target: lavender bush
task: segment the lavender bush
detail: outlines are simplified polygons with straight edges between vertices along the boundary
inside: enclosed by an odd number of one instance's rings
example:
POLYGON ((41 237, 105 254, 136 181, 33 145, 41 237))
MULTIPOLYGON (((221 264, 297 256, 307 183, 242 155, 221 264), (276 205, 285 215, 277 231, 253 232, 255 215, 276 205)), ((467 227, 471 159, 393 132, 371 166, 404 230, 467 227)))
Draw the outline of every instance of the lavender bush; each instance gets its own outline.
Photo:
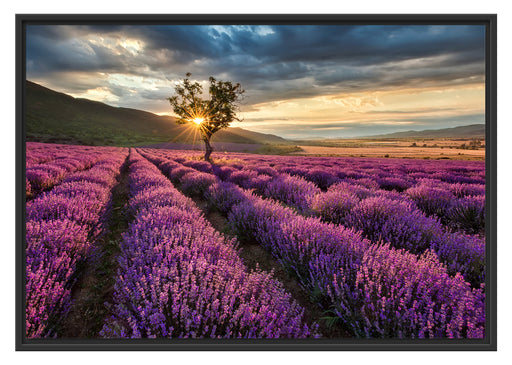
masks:
POLYGON ((460 275, 450 276, 439 262, 436 256, 429 251, 419 257, 403 250, 395 250, 386 245, 372 245, 364 253, 361 265, 357 272, 354 290, 350 284, 352 277, 347 278, 345 272, 341 271, 334 279, 330 296, 335 304, 334 310, 353 330, 359 337, 375 338, 483 338, 485 334, 485 296, 480 289, 471 289, 460 275))
POLYGON ((257 199, 236 204, 229 214, 229 222, 238 234, 251 232, 252 236, 273 253, 280 262, 297 276, 302 285, 310 291, 312 297, 324 310, 331 308, 345 325, 352 327, 355 335, 365 337, 389 337, 410 338, 431 337, 482 338, 484 331, 484 294, 478 289, 472 290, 460 275, 451 277, 435 255, 429 254, 420 257, 402 250, 395 250, 386 245, 373 245, 362 239, 355 232, 320 222, 315 219, 298 216, 290 210, 272 202, 257 199), (401 294, 408 292, 413 293, 410 302, 400 303, 401 294), (411 279, 411 274, 423 266, 423 261, 431 264, 411 279), (425 283, 424 290, 413 291, 420 283, 425 283), (392 288, 390 294, 381 291, 387 288, 392 288), (373 276, 364 276, 364 272, 371 272, 373 276), (442 292, 431 288, 434 282, 434 288, 441 288, 442 292), (429 322, 430 316, 434 316, 436 320, 429 322), (402 313, 407 313, 407 318, 402 319, 402 313), (430 308, 424 316, 424 308, 430 308))
MULTIPOLYGON (((229 225, 239 238, 255 240, 269 250, 284 267, 295 276, 322 310, 328 310, 357 336, 373 338, 482 338, 485 333, 485 287, 481 284, 485 279, 485 239, 480 236, 463 234, 449 228, 464 230, 457 220, 454 206, 459 205, 470 212, 470 203, 484 205, 485 199, 482 193, 485 175, 480 162, 456 161, 385 160, 361 159, 298 158, 241 155, 234 154, 232 159, 224 161, 221 167, 213 165, 212 172, 222 180, 228 180, 235 173, 233 181, 265 197, 270 197, 296 209, 290 209, 273 200, 263 199, 230 183, 218 182, 210 186, 204 193, 210 204, 228 216, 229 225), (322 176, 321 171, 326 171, 336 179, 333 184, 325 183, 323 192, 310 181, 314 175, 322 176), (306 215, 312 212, 337 225, 299 215, 306 215), (440 216, 449 220, 440 222, 440 216)), ((190 161, 190 154, 159 151, 157 161, 173 159, 173 163, 190 161)), ((462 214, 459 221, 471 221, 470 214, 462 214)), ((156 152, 145 151, 149 156, 156 152)))
POLYGON ((485 196, 481 195, 476 195, 472 196, 465 196, 454 201, 448 213, 451 225, 468 233, 483 233, 485 228, 485 196))
MULTIPOLYGON (((59 324, 66 316, 71 303, 71 289, 75 281, 77 267, 89 254, 92 240, 98 232, 97 227, 100 223, 101 216, 105 210, 110 196, 110 191, 127 152, 121 149, 108 149, 109 153, 104 153, 101 161, 107 160, 113 165, 117 165, 117 169, 111 169, 110 174, 104 170, 104 166, 95 165, 89 170, 72 174, 60 185, 28 202, 26 208, 26 334, 28 338, 56 337, 59 324), (94 182, 98 174, 103 175, 106 181, 111 181, 112 185, 98 184, 94 182), (74 179, 79 173, 80 179, 74 179)), ((101 147, 96 152, 104 152, 101 147)))
POLYGON ((322 191, 312 183, 297 177, 285 175, 280 175, 275 177, 265 188, 264 195, 281 201, 286 204, 295 208, 299 211, 305 213, 309 211, 310 203, 314 195, 322 191))
POLYGON ((182 176, 180 186, 182 190, 185 194, 198 197, 202 197, 211 185, 217 182, 219 180, 213 175, 208 173, 198 172, 190 172, 182 176))
POLYGON ((333 190, 322 194, 318 194, 313 197, 310 207, 312 212, 323 219, 324 221, 339 224, 343 223, 347 214, 351 214, 349 213, 360 200, 353 194, 340 190, 339 191, 333 190))
POLYGON ((418 208, 428 216, 437 216, 445 222, 447 217, 447 214, 454 198, 452 193, 444 188, 434 186, 431 184, 421 184, 407 190, 406 193, 412 201, 414 201, 418 208))
POLYGON ((232 206, 245 200, 245 194, 241 188, 230 182, 226 182, 220 181, 211 185, 205 193, 205 197, 208 202, 210 208, 214 208, 223 214, 227 214, 231 210, 232 206))
MULTIPOLYGON (((183 205, 187 199, 168 182, 165 186, 145 185, 140 180, 133 180, 138 185, 129 187, 134 195, 129 204, 136 215, 121 243, 120 266, 115 284, 113 314, 104 325, 101 335, 105 337, 114 337, 227 338, 296 338, 316 336, 314 329, 310 330, 302 319, 303 310, 298 306, 271 275, 258 270, 248 272, 238 255, 235 241, 227 239, 211 227, 196 207, 183 205), (168 199, 176 199, 175 204, 161 205, 163 194, 151 194, 152 189, 166 190, 168 199), (145 204, 140 206, 142 199, 136 189, 144 190, 145 204), (152 207, 152 197, 156 197, 156 204, 152 207)), ((148 175, 146 181, 159 180, 157 169, 132 151, 133 163, 137 168, 137 173, 148 175)))

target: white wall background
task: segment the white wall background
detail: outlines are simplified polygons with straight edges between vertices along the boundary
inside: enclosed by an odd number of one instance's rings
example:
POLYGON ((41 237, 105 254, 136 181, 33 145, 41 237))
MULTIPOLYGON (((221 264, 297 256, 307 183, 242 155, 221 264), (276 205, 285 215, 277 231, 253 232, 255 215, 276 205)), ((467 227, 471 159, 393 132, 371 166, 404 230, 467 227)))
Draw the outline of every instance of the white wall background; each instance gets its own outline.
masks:
POLYGON ((509 230, 510 224, 511 188, 512 174, 509 161, 511 154, 509 150, 512 125, 510 109, 511 59, 510 43, 507 38, 512 34, 512 16, 505 1, 495 0, 473 0, 457 1, 435 0, 424 1, 394 0, 341 1, 331 0, 320 0, 279 2, 275 0, 254 0, 222 1, 218 0, 166 1, 143 0, 138 2, 94 0, 80 1, 63 1, 5 0, 0 6, 1 44, 0 69, 2 113, 0 119, 0 149, 1 217, 0 239, 1 297, 0 325, 2 357, 6 363, 46 365, 63 363, 84 364, 149 364, 153 363, 188 364, 201 363, 211 365, 231 363, 264 364, 284 363, 289 364, 388 364, 411 363, 416 365, 425 364, 504 364, 507 357, 512 358, 511 334, 512 312, 510 308, 512 244, 509 230), (14 214, 15 132, 15 13, 157 13, 161 14, 180 13, 314 13, 371 14, 388 13, 392 14, 433 13, 498 13, 498 285, 498 353, 450 352, 231 352, 181 352, 177 353, 163 352, 134 353, 122 352, 66 352, 16 353, 14 336, 15 320, 14 314, 15 306, 15 218, 14 214))

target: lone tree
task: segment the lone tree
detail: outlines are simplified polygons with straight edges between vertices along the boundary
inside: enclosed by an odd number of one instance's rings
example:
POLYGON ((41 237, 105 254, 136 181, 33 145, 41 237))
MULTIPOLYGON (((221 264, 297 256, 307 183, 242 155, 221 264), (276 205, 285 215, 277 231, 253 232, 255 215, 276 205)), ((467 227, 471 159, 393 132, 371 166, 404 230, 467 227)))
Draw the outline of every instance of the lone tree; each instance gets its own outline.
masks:
POLYGON ((229 81, 218 81, 212 77, 209 78, 210 85, 209 90, 210 99, 202 99, 202 86, 197 82, 192 83, 189 79, 192 73, 187 73, 183 83, 175 86, 175 91, 176 95, 168 98, 175 114, 180 117, 175 121, 179 124, 195 123, 200 132, 205 145, 205 154, 204 159, 210 162, 210 156, 213 150, 210 141, 212 135, 223 128, 227 128, 232 121, 243 121, 237 114, 239 110, 238 104, 244 91, 239 83, 234 85, 229 81))

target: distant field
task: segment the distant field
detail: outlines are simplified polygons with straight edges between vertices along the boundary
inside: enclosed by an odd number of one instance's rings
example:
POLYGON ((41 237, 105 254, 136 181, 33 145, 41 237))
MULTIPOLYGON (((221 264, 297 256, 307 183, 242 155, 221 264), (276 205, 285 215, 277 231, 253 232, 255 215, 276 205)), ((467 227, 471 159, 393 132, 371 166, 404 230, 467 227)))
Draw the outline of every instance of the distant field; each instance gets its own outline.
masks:
MULTIPOLYGON (((299 147, 295 145, 280 144, 244 143, 216 142, 212 142, 212 146, 215 152, 220 153, 226 153, 231 152, 276 155, 283 155, 302 151, 299 147)), ((187 150, 204 151, 204 143, 200 141, 196 143, 181 143, 169 142, 147 145, 142 147, 163 149, 180 150, 187 150)))
POLYGON ((401 158, 436 159, 469 160, 485 160, 485 147, 481 140, 479 145, 474 147, 470 144, 479 143, 472 140, 460 139, 456 140, 452 139, 414 140, 410 139, 392 140, 370 140, 358 139, 356 140, 346 140, 323 142, 315 143, 318 145, 308 145, 298 144, 302 150, 293 154, 302 155, 327 156, 356 157, 378 157, 401 158))

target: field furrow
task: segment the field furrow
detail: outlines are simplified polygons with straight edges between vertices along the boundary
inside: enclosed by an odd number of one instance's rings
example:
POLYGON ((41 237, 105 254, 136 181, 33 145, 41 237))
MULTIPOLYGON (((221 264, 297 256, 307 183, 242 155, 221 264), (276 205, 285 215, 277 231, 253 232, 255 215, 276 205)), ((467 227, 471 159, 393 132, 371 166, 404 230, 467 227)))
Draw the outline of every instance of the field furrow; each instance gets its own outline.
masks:
MULTIPOLYGON (((262 269, 268 272, 272 271, 274 275, 283 285, 287 291, 291 293, 293 297, 305 310, 304 316, 309 324, 318 323, 322 337, 352 337, 349 331, 339 326, 333 326, 328 323, 325 312, 320 309, 312 299, 310 293, 302 287, 300 282, 296 280, 295 275, 284 269, 280 262, 273 257, 270 251, 265 250, 256 240, 238 235, 238 240, 242 245, 239 255, 242 259, 245 265, 252 269, 262 269)), ((177 189, 192 199, 201 207, 206 219, 218 230, 224 232, 229 231, 226 211, 220 208, 226 204, 218 200, 214 203, 209 198, 213 197, 210 192, 211 188, 216 188, 222 185, 221 181, 206 173, 202 173, 190 168, 180 169, 181 164, 175 163, 175 172, 171 172, 170 166, 172 162, 168 160, 162 160, 142 151, 142 155, 154 163, 166 177, 173 176, 173 183, 177 189), (186 176, 180 173, 187 172, 186 176)), ((229 189, 224 192, 230 194, 229 189)))
POLYGON ((90 169, 93 165, 101 160, 104 153, 109 153, 115 150, 115 148, 107 147, 102 147, 91 150, 91 147, 82 147, 75 150, 70 150, 70 148, 60 148, 54 147, 56 152, 49 151, 50 160, 27 166, 26 171, 26 196, 27 200, 33 199, 43 192, 48 191, 68 178, 72 174, 90 169))
MULTIPOLYGON (((228 174, 222 168, 210 167, 199 161, 187 160, 181 162, 183 166, 170 172, 172 178, 179 179, 194 169, 211 172, 224 181, 232 182, 243 188, 250 189, 260 196, 281 202, 305 216, 319 216, 322 220, 357 230, 374 243, 388 243, 394 248, 405 249, 414 254, 421 254, 429 250, 435 252, 441 262, 446 265, 450 274, 461 273, 473 287, 478 288, 485 280, 485 240, 479 236, 449 230, 433 217, 428 217, 406 196, 395 191, 376 189, 372 190, 360 185, 341 182, 331 186, 328 191, 323 192, 311 182, 307 181, 300 177, 279 173, 272 173, 260 166, 259 173, 254 170, 245 169, 232 171, 228 174)), ((155 162, 164 162, 164 157, 152 156, 155 162)))
POLYGON ((99 236, 102 229, 101 218, 107 207, 111 190, 126 154, 122 149, 116 149, 116 153, 104 154, 102 159, 78 178, 61 185, 57 188, 43 194, 27 204, 26 212, 26 333, 29 338, 58 336, 59 327, 69 310, 73 285, 76 281, 80 266, 89 255, 95 238, 99 236))
MULTIPOLYGON (((179 181, 183 190, 202 186, 196 193, 208 192, 210 199, 217 202, 220 211, 227 212, 232 227, 239 237, 249 237, 256 240, 270 251, 285 267, 296 275, 304 287, 308 288, 321 307, 332 312, 334 317, 351 327, 355 335, 365 337, 387 337, 396 332, 402 337, 482 337, 484 332, 484 295, 480 289, 472 289, 459 273, 451 277, 435 255, 427 251, 419 256, 401 249, 397 250, 388 244, 375 244, 361 238, 359 234, 345 228, 322 222, 317 218, 303 216, 271 200, 262 199, 233 185, 215 183, 211 173, 193 171, 191 167, 181 165, 187 158, 176 155, 173 162, 158 153, 152 154, 147 150, 141 152, 168 174, 169 178, 179 181), (442 315, 433 315, 441 311, 442 315)), ((198 169, 209 170, 204 163, 191 161, 189 165, 195 164, 198 169)))
POLYGON ((177 191, 171 183, 154 165, 132 150, 130 157, 130 199, 128 208, 135 216, 121 242, 120 264, 115 287, 111 318, 106 323, 101 333, 103 337, 158 337, 191 338, 209 337, 216 338, 298 338, 316 336, 314 328, 310 329, 302 320, 303 311, 284 290, 281 284, 269 274, 259 270, 249 272, 238 255, 235 241, 227 239, 216 231, 204 218, 194 202, 177 191))
MULTIPOLYGON (((200 154, 192 151, 172 151, 147 148, 127 149, 96 147, 49 146, 45 157, 45 144, 30 145, 27 172, 56 170, 54 175, 40 181, 26 205, 27 251, 26 337, 185 338, 304 338, 308 337, 419 338, 484 338, 485 332, 485 173, 480 162, 470 161, 408 161, 363 159, 262 156, 235 153, 210 163, 199 160, 200 154)), ((27 173, 27 188, 36 180, 27 173)))

